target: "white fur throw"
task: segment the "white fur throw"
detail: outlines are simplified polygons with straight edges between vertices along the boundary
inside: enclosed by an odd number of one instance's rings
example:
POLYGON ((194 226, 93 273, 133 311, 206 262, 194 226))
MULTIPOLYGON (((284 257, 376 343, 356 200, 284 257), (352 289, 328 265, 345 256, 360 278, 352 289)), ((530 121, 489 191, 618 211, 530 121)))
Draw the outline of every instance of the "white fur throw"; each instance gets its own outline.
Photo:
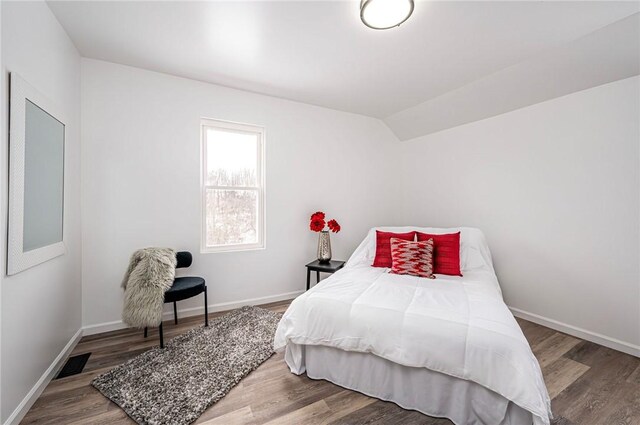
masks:
POLYGON ((129 326, 141 328, 159 326, 162 320, 162 314, 164 302, 164 294, 172 285, 175 276, 176 258, 176 253, 173 249, 165 248, 144 248, 133 253, 127 270, 122 283, 125 293, 122 319, 129 326))

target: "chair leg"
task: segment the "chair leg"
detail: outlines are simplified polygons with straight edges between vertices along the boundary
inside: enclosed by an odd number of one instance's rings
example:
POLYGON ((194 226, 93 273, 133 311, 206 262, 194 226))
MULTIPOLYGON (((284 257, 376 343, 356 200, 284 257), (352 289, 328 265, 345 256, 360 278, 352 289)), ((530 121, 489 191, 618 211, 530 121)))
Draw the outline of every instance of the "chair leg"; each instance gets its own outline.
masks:
POLYGON ((163 328, 162 322, 161 322, 159 326, 160 344, 160 348, 164 348, 163 328))
POLYGON ((207 289, 205 285, 204 296, 204 302, 205 320, 205 327, 208 327, 208 310, 207 293, 207 289))
POLYGON ((177 308, 177 304, 174 300, 173 306, 174 304, 174 322, 177 326, 178 323, 177 308))
POLYGON ((144 329, 144 338, 147 338, 148 334, 148 329, 146 326, 144 329))

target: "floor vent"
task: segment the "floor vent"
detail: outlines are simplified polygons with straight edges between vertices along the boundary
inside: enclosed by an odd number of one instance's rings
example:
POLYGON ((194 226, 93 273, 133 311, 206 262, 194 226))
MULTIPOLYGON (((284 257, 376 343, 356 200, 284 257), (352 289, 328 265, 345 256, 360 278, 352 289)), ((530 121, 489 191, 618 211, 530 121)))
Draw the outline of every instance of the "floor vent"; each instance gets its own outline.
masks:
POLYGON ((92 353, 87 353, 79 355, 70 357, 65 364, 55 379, 59 379, 78 374, 82 372, 91 354, 92 353))

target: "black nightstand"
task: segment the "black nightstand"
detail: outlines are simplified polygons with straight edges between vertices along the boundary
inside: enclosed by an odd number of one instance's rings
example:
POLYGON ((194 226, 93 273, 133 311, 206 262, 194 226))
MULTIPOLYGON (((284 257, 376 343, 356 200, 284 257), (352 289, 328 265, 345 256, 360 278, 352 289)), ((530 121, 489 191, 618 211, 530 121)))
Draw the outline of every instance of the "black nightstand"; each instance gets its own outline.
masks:
POLYGON ((333 273, 345 266, 345 261, 332 260, 327 263, 321 263, 317 260, 314 261, 306 265, 307 271, 307 290, 311 289, 310 288, 310 275, 311 271, 316 271, 316 285, 320 279, 320 272, 329 273, 333 273))

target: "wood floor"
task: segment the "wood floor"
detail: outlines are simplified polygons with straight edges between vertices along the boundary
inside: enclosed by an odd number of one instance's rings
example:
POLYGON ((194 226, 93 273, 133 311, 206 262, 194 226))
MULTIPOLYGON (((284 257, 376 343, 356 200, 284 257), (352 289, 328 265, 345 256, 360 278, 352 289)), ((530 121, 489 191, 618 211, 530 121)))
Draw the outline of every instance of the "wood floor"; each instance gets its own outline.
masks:
MULTIPOLYGON (((209 408, 196 423, 209 425, 256 424, 424 424, 452 425, 451 421, 428 417, 418 412, 404 410, 392 403, 380 401, 339 387, 325 381, 316 381, 290 373, 284 362, 282 353, 277 353, 248 376, 223 399, 209 408)), ((640 359, 522 320, 518 320, 540 363, 550 395, 557 425, 640 425, 640 359)), ((21 424, 135 424, 121 409, 90 386, 90 381, 96 376, 155 346, 158 342, 157 332, 153 330, 145 341, 141 331, 124 330, 83 337, 71 355, 92 352, 83 373, 51 382, 23 420, 21 424)), ((191 328, 202 324, 202 316, 182 319, 178 325, 165 321, 165 338, 169 339, 191 328)), ((275 311, 285 311, 288 301, 264 306, 275 311)))

